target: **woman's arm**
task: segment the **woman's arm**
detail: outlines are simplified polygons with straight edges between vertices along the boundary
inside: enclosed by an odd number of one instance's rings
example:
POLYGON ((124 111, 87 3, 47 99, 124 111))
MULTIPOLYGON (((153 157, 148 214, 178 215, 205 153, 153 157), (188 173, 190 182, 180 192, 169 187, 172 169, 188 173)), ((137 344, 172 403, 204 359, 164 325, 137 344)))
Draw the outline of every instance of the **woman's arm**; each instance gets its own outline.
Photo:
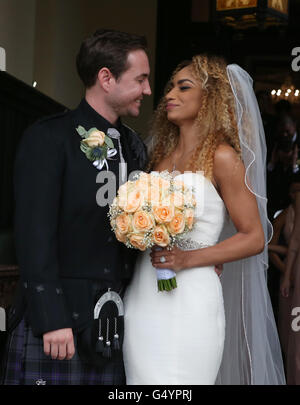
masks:
POLYGON ((281 285, 281 292, 284 297, 288 297, 290 288, 291 280, 292 269, 296 258, 299 253, 300 247, 300 192, 297 192, 295 196, 295 202, 294 206, 295 212, 294 228, 288 245, 288 250, 286 264, 286 269, 285 273, 284 278, 281 285))
POLYGON ((268 246, 269 252, 274 252, 285 256, 287 254, 288 248, 286 246, 282 245, 275 245, 269 244, 268 246))
POLYGON ((284 273, 285 269, 285 264, 278 254, 278 253, 286 255, 287 251, 287 247, 278 245, 279 237, 285 223, 287 210, 283 210, 280 214, 273 222, 273 236, 270 242, 269 247, 269 256, 270 260, 274 265, 274 266, 280 270, 280 272, 284 273), (281 253, 281 249, 283 249, 282 251, 281 253))
POLYGON ((216 265, 237 260, 257 254, 263 251, 264 247, 264 235, 255 196, 249 191, 244 182, 245 172, 245 167, 237 155, 233 148, 227 145, 220 145, 216 151, 214 161, 214 177, 221 196, 227 208, 229 214, 236 228, 237 232, 235 235, 211 247, 192 251, 185 251, 175 248, 169 253, 166 249, 158 252, 152 252, 152 261, 156 268, 170 268, 176 271, 187 268, 216 265), (158 261, 163 254, 167 260, 163 265, 158 261))

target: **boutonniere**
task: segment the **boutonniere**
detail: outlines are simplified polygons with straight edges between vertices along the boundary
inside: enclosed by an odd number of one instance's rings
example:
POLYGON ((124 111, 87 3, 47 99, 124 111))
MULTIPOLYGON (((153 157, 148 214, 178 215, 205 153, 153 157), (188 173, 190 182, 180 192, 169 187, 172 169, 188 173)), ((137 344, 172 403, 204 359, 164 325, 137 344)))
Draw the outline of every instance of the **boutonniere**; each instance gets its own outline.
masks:
POLYGON ((117 154, 117 151, 114 147, 112 139, 103 132, 98 130, 97 128, 92 128, 87 131, 83 126, 79 126, 75 129, 83 139, 80 144, 80 149, 99 171, 105 166, 108 171, 108 166, 107 159, 111 158, 117 154))

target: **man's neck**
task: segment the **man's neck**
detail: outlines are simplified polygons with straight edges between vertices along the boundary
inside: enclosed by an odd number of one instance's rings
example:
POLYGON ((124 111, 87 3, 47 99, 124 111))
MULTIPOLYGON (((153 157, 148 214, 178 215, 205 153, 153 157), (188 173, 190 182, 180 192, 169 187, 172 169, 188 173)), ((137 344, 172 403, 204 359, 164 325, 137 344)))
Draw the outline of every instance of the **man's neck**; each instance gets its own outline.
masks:
POLYGON ((97 97, 93 94, 87 91, 85 97, 86 100, 89 105, 99 114, 109 122, 113 125, 116 125, 118 118, 115 113, 111 111, 111 109, 107 106, 105 102, 99 102, 99 97, 97 97))

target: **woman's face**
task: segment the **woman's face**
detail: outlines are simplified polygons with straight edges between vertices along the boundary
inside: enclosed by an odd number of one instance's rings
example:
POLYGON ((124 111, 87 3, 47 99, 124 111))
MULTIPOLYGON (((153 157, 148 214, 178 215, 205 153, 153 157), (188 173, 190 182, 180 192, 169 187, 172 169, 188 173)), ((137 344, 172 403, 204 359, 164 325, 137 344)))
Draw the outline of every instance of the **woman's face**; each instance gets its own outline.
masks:
POLYGON ((197 116, 201 106, 202 87, 194 77, 190 66, 187 66, 179 71, 174 77, 171 90, 165 95, 167 115, 168 120, 177 125, 181 125, 190 122, 194 122, 197 116))

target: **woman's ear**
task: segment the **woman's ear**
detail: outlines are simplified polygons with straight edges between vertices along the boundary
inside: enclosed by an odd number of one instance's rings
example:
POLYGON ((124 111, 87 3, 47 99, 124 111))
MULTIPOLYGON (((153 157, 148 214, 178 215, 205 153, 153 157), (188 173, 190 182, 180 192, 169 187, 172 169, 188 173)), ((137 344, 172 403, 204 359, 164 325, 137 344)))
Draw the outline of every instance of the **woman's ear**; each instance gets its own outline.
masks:
POLYGON ((115 80, 112 74, 108 68, 104 67, 105 68, 100 69, 98 73, 98 82, 105 92, 108 92, 113 81, 115 80))

